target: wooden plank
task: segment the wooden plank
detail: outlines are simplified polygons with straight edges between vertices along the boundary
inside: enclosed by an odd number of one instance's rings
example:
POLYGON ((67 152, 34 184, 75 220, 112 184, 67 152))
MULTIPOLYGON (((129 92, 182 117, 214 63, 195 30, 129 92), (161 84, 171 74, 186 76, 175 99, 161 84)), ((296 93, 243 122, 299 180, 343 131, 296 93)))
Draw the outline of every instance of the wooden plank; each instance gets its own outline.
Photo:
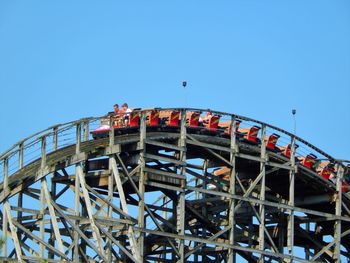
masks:
POLYGON ((101 241, 101 237, 98 229, 96 226, 92 211, 91 200, 90 202, 89 194, 86 188, 85 177, 84 179, 83 172, 81 166, 77 166, 77 171, 76 171, 79 178, 81 189, 82 189, 86 207, 88 214, 89 217, 91 221, 91 226, 92 234, 96 242, 96 243, 98 250, 102 252, 103 254, 103 250, 101 241))
MULTIPOLYGON (((112 168, 114 178, 118 189, 119 197, 121 203, 122 209, 126 214, 129 214, 124 191, 117 165, 115 158, 111 158, 110 161, 110 165, 112 168)), ((131 226, 129 226, 128 229, 128 235, 131 248, 134 257, 140 262, 142 261, 138 246, 136 241, 134 232, 131 226)))
POLYGON ((148 182, 145 182, 146 185, 162 188, 168 190, 176 191, 180 192, 184 192, 185 191, 181 188, 169 185, 161 184, 161 183, 146 181, 148 182))
POLYGON ((4 208, 6 215, 10 228, 11 236, 13 240, 17 256, 18 262, 22 263, 23 262, 22 257, 22 252, 20 246, 19 240, 18 239, 17 232, 14 227, 12 220, 11 212, 9 203, 5 201, 4 208))
POLYGON ((145 153, 145 158, 161 161, 173 163, 181 166, 186 166, 186 162, 181 161, 168 157, 170 158, 158 155, 151 154, 147 153, 145 153))
POLYGON ((63 254, 64 252, 64 250, 62 240, 59 229, 55 212, 53 207, 51 203, 52 203, 52 200, 48 190, 46 179, 43 179, 42 182, 42 187, 46 201, 48 201, 46 203, 48 207, 50 215, 50 217, 57 243, 58 243, 58 248, 63 254))
POLYGON ((19 229, 23 231, 25 234, 29 236, 35 240, 39 243, 46 247, 47 249, 51 251, 55 254, 68 261, 69 261, 69 259, 66 255, 55 248, 40 238, 31 233, 31 231, 30 231, 24 227, 24 226, 20 224, 15 220, 13 220, 13 224, 19 229))
MULTIPOLYGON (((206 148, 222 151, 231 153, 229 152, 233 151, 228 147, 221 146, 208 143, 206 143, 199 141, 195 141, 191 139, 192 140, 187 139, 186 142, 188 144, 194 145, 206 148)), ((189 134, 188 137, 190 137, 189 134)))
POLYGON ((147 168, 149 167, 144 167, 144 172, 150 173, 158 175, 166 176, 167 177, 180 179, 184 179, 186 178, 185 176, 174 173, 161 170, 157 169, 147 168))
POLYGON ((180 146, 167 143, 165 143, 149 139, 147 139, 145 140, 146 144, 148 144, 161 147, 164 148, 171 149, 177 151, 184 151, 186 150, 185 147, 182 147, 180 146))
POLYGON ((80 229, 79 226, 74 223, 74 221, 69 218, 60 208, 57 204, 53 203, 52 204, 53 206, 60 216, 65 219, 66 223, 68 223, 71 227, 73 231, 83 239, 84 239, 87 244, 98 254, 100 258, 106 262, 108 262, 104 255, 90 240, 80 229))

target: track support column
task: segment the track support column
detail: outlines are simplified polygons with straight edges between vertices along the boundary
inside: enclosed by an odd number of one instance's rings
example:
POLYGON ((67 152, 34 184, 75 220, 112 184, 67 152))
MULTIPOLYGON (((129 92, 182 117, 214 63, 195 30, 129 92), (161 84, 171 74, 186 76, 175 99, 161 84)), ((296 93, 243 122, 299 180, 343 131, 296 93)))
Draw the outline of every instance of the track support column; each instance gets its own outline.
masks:
MULTIPOLYGON (((260 169, 260 173, 262 176, 260 183, 261 188, 260 191, 260 200, 264 202, 265 200, 265 193, 266 189, 265 180, 265 173, 266 151, 266 144, 265 140, 266 134, 266 126, 262 124, 261 137, 261 158, 260 169)), ((259 207, 260 224, 259 227, 259 250, 264 252, 265 248, 265 205, 261 204, 259 207)), ((264 262, 264 256, 261 254, 259 257, 259 262, 264 262)))
MULTIPOLYGON (((19 144, 19 169, 21 169, 23 168, 24 160, 24 147, 23 142, 19 144)), ((18 207, 22 207, 23 205, 23 194, 21 191, 18 195, 18 202, 17 200, 18 207)), ((17 221, 20 223, 22 223, 22 217, 23 215, 21 211, 18 211, 17 214, 17 221)), ((19 230, 17 230, 17 236, 18 240, 21 240, 22 234, 23 233, 19 230)))
MULTIPOLYGON (((43 188, 43 182, 44 178, 42 178, 41 181, 40 200, 40 213, 41 219, 39 224, 40 228, 40 237, 43 241, 44 240, 45 232, 45 225, 44 221, 45 213, 44 214, 45 207, 44 209, 45 204, 45 200, 43 188)), ((46 166, 46 138, 44 135, 41 139, 41 177, 44 173, 44 170, 46 166)), ((39 248, 40 248, 39 253, 40 257, 44 257, 44 245, 40 243, 39 248)))
MULTIPOLYGON (((230 179, 229 193, 233 195, 237 194, 236 193, 235 189, 236 181, 236 153, 238 149, 237 150, 236 137, 236 132, 237 126, 236 119, 233 115, 231 118, 231 131, 230 138, 231 136, 230 147, 231 152, 230 155, 230 162, 232 166, 231 168, 230 179)), ((229 204, 229 229, 230 227, 229 237, 230 245, 235 245, 235 199, 231 197, 229 204)), ((232 248, 231 247, 228 251, 228 263, 234 263, 236 260, 236 254, 232 248)))
MULTIPOLYGON (((113 204, 113 198, 114 188, 112 171, 111 158, 115 158, 111 155, 109 157, 109 171, 110 171, 108 179, 108 201, 113 204)), ((113 148, 114 144, 114 135, 115 137, 114 128, 114 118, 113 116, 109 116, 109 126, 111 127, 109 131, 109 146, 110 152, 113 148)), ((108 261, 112 261, 112 241, 109 239, 107 239, 106 250, 106 254, 108 261)), ((112 217, 113 208, 112 208, 109 204, 107 214, 108 212, 108 217, 112 217)), ((109 227, 109 232, 112 233, 113 227, 111 227, 113 226, 109 227)))
MULTIPOLYGON (((2 256, 5 257, 7 256, 7 243, 8 227, 8 223, 7 216, 3 214, 2 217, 2 224, 3 222, 2 228, 2 232, 3 236, 0 238, 3 238, 4 241, 2 245, 2 256)), ((4 170, 3 189, 4 195, 6 196, 8 192, 8 158, 5 158, 4 161, 4 170)), ((4 206, 8 203, 7 198, 5 198, 3 206, 3 210, 4 208, 4 206)))
MULTIPOLYGON (((341 164, 339 163, 338 162, 337 167, 336 189, 338 193, 338 195, 335 204, 335 215, 337 216, 341 216, 342 210, 342 182, 343 178, 344 170, 341 164)), ((341 262, 340 254, 341 246, 341 219, 337 219, 336 221, 335 219, 334 230, 334 242, 335 240, 334 251, 333 256, 334 262, 341 262)))
MULTIPOLYGON (((186 179, 185 179, 180 182, 182 183, 181 184, 182 192, 179 194, 177 208, 177 227, 178 235, 182 235, 181 236, 185 234, 185 195, 186 179)), ((180 134, 179 146, 185 148, 186 146, 186 110, 181 110, 180 134)), ((180 259, 176 262, 180 263, 184 263, 185 261, 185 250, 185 240, 183 239, 178 239, 180 259)), ((180 161, 185 162, 186 162, 186 149, 180 151, 180 161)), ((181 166, 180 172, 184 177, 186 174, 186 168, 185 166, 181 166)))
POLYGON ((3 217, 7 217, 10 229, 10 233, 14 244, 18 262, 21 263, 23 262, 22 257, 22 252, 20 246, 20 245, 12 220, 10 204, 7 201, 4 205, 4 212, 3 217))
MULTIPOLYGON (((295 196, 295 175, 296 171, 295 158, 295 149, 296 145, 295 142, 295 138, 293 135, 291 143, 291 150, 290 159, 291 167, 289 175, 289 200, 288 205, 292 208, 295 204, 294 198, 295 196)), ((289 255, 294 256, 294 210, 290 208, 289 213, 288 219, 287 234, 287 243, 288 251, 289 255)))
MULTIPOLYGON (((80 182, 78 174, 79 173, 78 171, 80 167, 80 164, 76 164, 75 171, 75 189, 74 204, 75 216, 79 217, 80 215, 80 182)), ((73 259, 76 263, 80 262, 79 255, 79 234, 75 230, 74 234, 74 238, 73 243, 74 241, 73 255, 73 259)), ((78 123, 76 126, 76 154, 77 156, 80 152, 81 136, 81 125, 78 123)), ((79 228, 79 219, 76 219, 75 222, 76 227, 79 228)))
MULTIPOLYGON (((145 174, 144 170, 145 166, 145 161, 144 157, 146 149, 146 143, 145 145, 146 135, 146 112, 142 110, 141 114, 140 125, 140 143, 139 141, 140 155, 139 160, 140 168, 139 189, 140 195, 138 209, 138 224, 141 230, 145 227, 145 216, 144 218, 145 210, 145 204, 144 200, 145 190, 145 174)), ((143 263, 144 259, 144 241, 145 233, 141 231, 139 233, 138 242, 140 257, 140 259, 143 263)))

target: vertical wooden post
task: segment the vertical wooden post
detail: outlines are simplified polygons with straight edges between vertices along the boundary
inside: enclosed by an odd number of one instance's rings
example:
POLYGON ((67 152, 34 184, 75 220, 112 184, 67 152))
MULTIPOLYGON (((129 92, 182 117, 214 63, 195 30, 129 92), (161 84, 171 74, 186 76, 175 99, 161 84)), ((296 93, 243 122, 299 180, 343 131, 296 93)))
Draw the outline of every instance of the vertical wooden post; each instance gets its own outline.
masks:
MULTIPOLYGON (((42 177, 41 181, 40 198, 40 213, 41 219, 39 224, 40 228, 40 236, 41 240, 45 240, 45 200, 42 183, 44 179, 42 177)), ((43 175, 46 165, 46 136, 41 137, 41 172, 43 175)), ((39 255, 40 257, 44 257, 44 245, 40 242, 39 249, 39 255)))
MULTIPOLYGON (((265 180, 265 173, 266 151, 266 144, 265 140, 266 134, 266 126, 262 124, 261 141, 261 155, 260 172, 262 175, 261 181, 260 183, 261 187, 260 192, 260 200, 264 202, 265 200, 265 193, 266 189, 265 180)), ((259 207, 260 224, 259 227, 259 250, 264 251, 265 249, 265 205, 261 204, 259 207)), ((259 262, 264 262, 264 257, 261 253, 259 257, 259 262)))
POLYGON ((89 121, 87 120, 88 121, 84 121, 83 126, 83 135, 84 141, 88 141, 89 139, 89 121))
POLYGON ((53 142, 52 147, 53 145, 53 151, 56 151, 58 148, 58 128, 56 125, 53 129, 53 142))
MULTIPOLYGON (((113 195, 114 191, 113 176, 112 171, 111 158, 115 158, 111 155, 109 157, 109 171, 110 171, 108 179, 108 199, 112 204, 113 202, 113 195)), ((109 148, 112 149, 114 145, 114 120, 113 116, 109 116, 109 124, 110 128, 109 133, 109 148)), ((112 241, 109 239, 107 239, 106 252, 108 261, 112 263, 112 241)), ((109 205, 108 208, 108 217, 112 217, 113 208, 109 205)), ((112 225, 109 229, 110 233, 111 233, 113 229, 112 225)))
MULTIPOLYGON (((205 179, 207 179, 208 160, 209 159, 205 159, 203 162, 203 175, 205 179)), ((202 216, 206 218, 208 217, 207 205, 205 202, 201 210, 202 214, 202 216)), ((207 229, 205 226, 205 224, 203 224, 202 229, 202 239, 206 239, 207 237, 207 229)), ((202 260, 205 261, 206 256, 205 249, 206 245, 204 242, 203 247, 202 260)), ((202 187, 206 190, 208 186, 206 181, 207 180, 203 180, 202 187)), ((204 201, 207 197, 207 195, 206 193, 202 193, 202 198, 204 201)))
POLYGON ((16 231, 12 222, 11 210, 10 206, 8 202, 7 202, 5 203, 4 204, 4 213, 3 217, 7 217, 8 222, 9 224, 11 236, 12 237, 15 248, 16 253, 18 262, 21 263, 23 262, 22 257, 22 253, 17 235, 16 236, 16 231))
MULTIPOLYGON (((338 163, 337 166, 336 190, 338 192, 338 196, 335 202, 335 215, 340 217, 342 212, 342 184, 344 172, 344 169, 341 163, 338 163)), ((341 247, 341 219, 337 219, 334 223, 334 241, 335 239, 334 251, 333 256, 334 262, 341 262, 341 253, 340 255, 341 247)))
MULTIPOLYGON (((230 162, 232 166, 231 169, 230 178, 229 193, 233 195, 237 194, 236 193, 235 189, 236 181, 236 153, 237 149, 236 138, 236 132, 237 126, 236 119, 233 115, 231 118, 231 122, 230 147, 231 152, 230 155, 230 162)), ((235 199, 231 198, 229 204, 229 225, 230 229, 229 236, 230 245, 235 245, 235 199)), ((236 260, 236 254, 232 248, 230 248, 228 252, 228 263, 234 263, 236 260)))
MULTIPOLYGON (((184 235, 185 233, 185 195, 186 179, 185 179, 181 181, 181 187, 183 190, 179 194, 178 198, 177 211, 177 227, 178 235, 184 235)), ((186 147, 186 110, 182 108, 181 112, 180 133, 179 147, 186 147)), ((179 249, 180 259, 176 262, 180 263, 184 263, 185 261, 184 255, 185 247, 185 241, 182 239, 178 239, 179 249)), ((179 158, 182 162, 186 162, 186 150, 181 150, 180 153, 180 158, 179 158)), ((186 176, 186 166, 181 166, 181 167, 180 171, 181 175, 186 176)))
MULTIPOLYGON (((75 171, 75 191, 74 204, 75 216, 79 217, 80 215, 80 185, 79 172, 80 164, 76 164, 75 171)), ((75 230, 74 235, 74 241, 73 239, 74 244, 73 255, 73 259, 76 263, 80 262, 79 255, 79 234, 75 230)), ((81 133, 81 127, 79 122, 76 126, 76 154, 80 154, 81 133)), ((79 228, 79 220, 77 219, 76 218, 75 223, 76 227, 79 228)))
MULTIPOLYGON (((1 238, 3 239, 2 252, 2 256, 5 257, 7 256, 7 244, 8 226, 8 221, 7 216, 3 214, 3 222, 2 229, 3 235, 1 238)), ((4 160, 4 174, 3 187, 4 195, 7 196, 8 190, 8 160, 7 156, 4 160)), ((7 198, 5 198, 3 206, 3 209, 7 201, 7 198)))
MULTIPOLYGON (((54 247, 55 247, 55 235, 54 226, 55 225, 51 224, 51 231, 49 239, 49 244, 54 247)), ((51 198, 54 203, 56 200, 56 184, 51 178, 51 198)), ((48 257, 49 259, 53 259, 54 258, 54 254, 50 251, 48 253, 48 257)), ((51 176, 54 177, 54 175, 51 176)))
MULTIPOLYGON (((19 170, 23 168, 24 162, 24 147, 23 142, 19 144, 19 170)), ((18 199, 17 203, 18 207, 22 207, 23 203, 23 194, 24 193, 20 192, 18 194, 18 199)), ((23 213, 21 211, 17 211, 17 220, 21 225, 22 221, 22 217, 23 213)), ((17 230, 17 234, 18 240, 21 240, 22 232, 23 231, 17 230)))
MULTIPOLYGON (((145 207, 144 199, 145 191, 145 174, 144 170, 145 166, 145 162, 144 155, 146 150, 146 146, 145 142, 146 138, 146 112, 142 110, 141 114, 140 127, 140 140, 139 144, 140 150, 140 157, 139 161, 140 165, 139 191, 140 193, 139 202, 138 207, 139 205, 138 214, 138 224, 141 230, 145 227, 145 219, 144 215, 145 207)), ((143 261, 144 255, 144 232, 140 231, 138 241, 141 261, 143 261)))
MULTIPOLYGON (((291 168, 289 176, 289 200, 288 205, 292 207, 294 207, 295 203, 294 201, 295 185, 295 173, 296 169, 295 160, 295 148, 296 150, 295 142, 295 138, 293 135, 291 143, 291 153, 290 158, 291 168)), ((287 243, 288 251, 289 255, 293 256, 294 254, 294 210, 290 209, 289 213, 287 231, 287 243)))

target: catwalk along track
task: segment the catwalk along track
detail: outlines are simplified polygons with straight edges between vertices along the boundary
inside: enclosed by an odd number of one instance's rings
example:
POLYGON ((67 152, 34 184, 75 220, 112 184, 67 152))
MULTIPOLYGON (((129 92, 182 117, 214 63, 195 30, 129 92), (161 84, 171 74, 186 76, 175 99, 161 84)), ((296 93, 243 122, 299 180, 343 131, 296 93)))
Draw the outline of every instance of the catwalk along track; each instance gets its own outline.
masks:
POLYGON ((96 118, 86 118, 64 124, 56 125, 20 141, 0 156, 1 251, 0 261, 9 262, 253 262, 349 262, 350 254, 350 197, 348 190, 349 163, 336 159, 302 139, 290 133, 262 122, 238 115, 199 109, 155 109, 137 109, 125 115, 108 115, 96 118))

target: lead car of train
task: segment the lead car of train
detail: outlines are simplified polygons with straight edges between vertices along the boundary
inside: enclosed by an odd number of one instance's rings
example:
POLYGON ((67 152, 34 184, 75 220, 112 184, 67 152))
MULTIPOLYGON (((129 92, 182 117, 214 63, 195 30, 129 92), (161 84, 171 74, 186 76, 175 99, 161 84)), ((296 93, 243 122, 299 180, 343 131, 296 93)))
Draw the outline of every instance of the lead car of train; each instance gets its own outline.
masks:
MULTIPOLYGON (((231 134, 231 121, 220 121, 221 116, 209 110, 208 109, 203 117, 202 111, 186 111, 186 128, 188 133, 195 133, 230 138, 231 134)), ((105 118, 101 119, 101 126, 91 132, 93 139, 99 139, 109 137, 111 122, 113 125, 115 135, 135 132, 140 128, 141 109, 137 108, 128 113, 122 114, 110 114, 105 118)), ((146 113, 146 123, 147 129, 162 131, 180 131, 180 109, 168 110, 163 110, 159 108, 152 109, 143 109, 146 113)), ((296 161, 307 168, 317 172, 320 176, 335 183, 336 173, 336 167, 333 161, 320 161, 315 154, 311 153, 305 156, 297 156, 296 161)), ((236 138, 247 143, 259 145, 261 141, 258 137, 260 127, 256 125, 244 128, 240 128, 241 120, 236 120, 235 127, 236 138)), ((265 137, 266 149, 283 155, 289 159, 291 155, 291 145, 277 146, 277 142, 280 137, 277 133, 273 133, 265 137)), ((350 189, 350 163, 345 168, 344 178, 342 181, 342 192, 348 192, 350 189)), ((299 146, 295 145, 296 149, 299 146)))

